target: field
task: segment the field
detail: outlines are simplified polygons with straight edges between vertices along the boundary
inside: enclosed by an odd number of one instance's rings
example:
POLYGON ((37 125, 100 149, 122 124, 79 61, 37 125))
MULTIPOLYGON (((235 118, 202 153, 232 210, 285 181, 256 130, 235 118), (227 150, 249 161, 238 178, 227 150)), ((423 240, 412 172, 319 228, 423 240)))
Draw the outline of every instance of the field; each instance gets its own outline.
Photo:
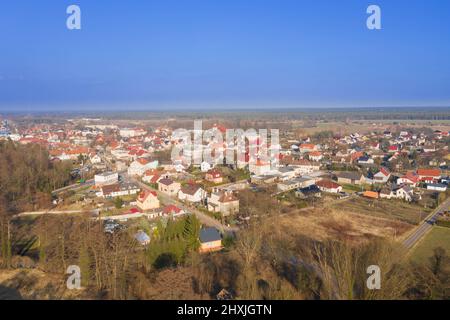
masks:
POLYGON ((332 205, 332 208, 338 211, 355 213, 396 220, 412 224, 417 224, 425 218, 430 213, 419 205, 411 204, 398 200, 393 200, 381 199, 375 200, 359 197, 355 197, 346 201, 338 202, 332 205))
POLYGON ((282 215, 277 217, 277 224, 274 224, 274 228, 279 228, 285 233, 289 233, 294 237, 301 235, 314 239, 319 240, 331 239, 336 240, 348 240, 354 242, 363 242, 375 238, 381 238, 396 239, 402 236, 412 229, 412 225, 403 222, 361 214, 339 211, 328 208, 319 208, 317 209, 303 209, 294 211, 288 214, 282 215))
POLYGON ((429 257, 433 254, 433 250, 437 247, 443 247, 447 252, 447 254, 450 254, 450 228, 440 227, 436 226, 428 233, 422 241, 420 241, 412 253, 411 260, 420 263, 426 263, 429 257))

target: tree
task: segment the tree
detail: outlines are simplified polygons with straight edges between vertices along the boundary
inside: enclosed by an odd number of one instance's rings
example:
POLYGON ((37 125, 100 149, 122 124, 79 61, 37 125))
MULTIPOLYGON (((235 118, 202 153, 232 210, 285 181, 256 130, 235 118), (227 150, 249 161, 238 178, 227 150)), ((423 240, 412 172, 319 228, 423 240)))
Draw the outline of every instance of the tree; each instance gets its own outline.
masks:
POLYGON ((123 201, 121 197, 116 197, 114 201, 115 208, 117 209, 121 209, 123 205, 123 201))

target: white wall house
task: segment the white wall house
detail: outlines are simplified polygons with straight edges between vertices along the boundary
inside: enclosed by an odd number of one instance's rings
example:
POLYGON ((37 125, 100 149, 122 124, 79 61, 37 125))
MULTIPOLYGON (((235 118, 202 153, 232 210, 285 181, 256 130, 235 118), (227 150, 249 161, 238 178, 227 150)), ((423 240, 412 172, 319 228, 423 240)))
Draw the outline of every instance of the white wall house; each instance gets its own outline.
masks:
POLYGON ((156 169, 158 166, 158 160, 150 161, 144 158, 139 158, 137 159, 131 163, 128 169, 128 174, 132 176, 143 176, 144 174, 147 170, 156 169))
POLYGON ((106 172, 99 174, 95 175, 94 179, 95 181, 95 185, 98 186, 114 184, 118 182, 118 173, 116 172, 106 172))

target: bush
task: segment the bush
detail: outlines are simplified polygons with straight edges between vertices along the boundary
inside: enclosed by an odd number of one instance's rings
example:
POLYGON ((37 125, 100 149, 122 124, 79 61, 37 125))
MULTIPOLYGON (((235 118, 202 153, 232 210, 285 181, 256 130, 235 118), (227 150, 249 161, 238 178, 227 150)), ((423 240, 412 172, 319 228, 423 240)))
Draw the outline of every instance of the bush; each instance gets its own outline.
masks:
POLYGON ((437 220, 436 223, 438 226, 450 228, 450 221, 446 220, 437 220))

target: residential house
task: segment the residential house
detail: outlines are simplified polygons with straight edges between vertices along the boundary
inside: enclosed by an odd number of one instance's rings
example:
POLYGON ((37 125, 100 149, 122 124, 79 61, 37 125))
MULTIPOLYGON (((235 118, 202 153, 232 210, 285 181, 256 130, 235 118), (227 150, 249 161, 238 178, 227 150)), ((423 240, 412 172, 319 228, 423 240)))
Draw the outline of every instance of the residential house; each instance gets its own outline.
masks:
POLYGON ((216 187, 211 194, 211 195, 207 200, 208 206, 208 210, 214 212, 220 212, 224 216, 228 216, 239 212, 239 199, 234 196, 233 192, 229 191, 218 191, 216 187))
POLYGON ((307 153, 312 152, 317 150, 317 146, 313 144, 305 143, 306 144, 301 144, 299 147, 299 151, 302 153, 307 153))
POLYGON ((321 191, 329 193, 337 193, 342 192, 342 186, 332 181, 328 180, 321 180, 317 182, 316 183, 316 184, 319 188, 321 191))
POLYGON ((219 170, 215 168, 213 169, 208 170, 205 176, 205 180, 213 183, 218 184, 223 182, 223 175, 220 170, 219 170))
POLYGON ((317 162, 323 159, 323 154, 319 151, 313 151, 308 154, 308 158, 312 161, 316 161, 317 162))
POLYGON ((167 216, 169 215, 173 217, 177 217, 186 214, 186 212, 182 209, 172 204, 170 205, 165 206, 162 211, 163 215, 167 216))
POLYGON ((398 186, 395 186, 393 189, 394 194, 395 192, 395 197, 398 199, 402 199, 406 201, 411 202, 414 198, 414 194, 412 188, 408 185, 402 185, 398 186))
POLYGON ((206 199, 207 195, 205 190, 202 189, 199 185, 195 184, 189 184, 185 186, 182 186, 179 192, 178 193, 178 198, 181 200, 187 201, 192 203, 196 203, 201 202, 206 199))
POLYGON ((426 185, 427 190, 431 190, 435 191, 444 192, 447 190, 447 185, 439 183, 430 183, 426 185))
POLYGON ((202 172, 206 172, 210 170, 212 168, 211 164, 205 161, 204 161, 200 164, 200 168, 202 172))
POLYGON ((118 184, 106 185, 102 186, 96 194, 98 197, 109 198, 131 195, 137 194, 140 190, 138 186, 133 183, 121 183, 123 184, 118 184))
POLYGON ((100 186, 114 184, 118 183, 118 173, 116 172, 103 172, 105 173, 97 174, 94 176, 95 186, 100 186))
POLYGON ((200 245, 199 251, 202 253, 217 251, 222 249, 222 238, 220 233, 217 229, 212 227, 207 227, 209 228, 202 228, 200 231, 199 237, 200 245))
POLYGON ((145 211, 159 208, 160 207, 160 203, 158 198, 156 192, 152 191, 144 191, 139 194, 139 195, 137 199, 137 206, 143 211, 145 211))
POLYGON ((128 174, 131 176, 143 176, 144 174, 147 170, 156 169, 158 166, 158 162, 157 160, 151 161, 145 158, 139 158, 137 159, 131 163, 128 169, 128 174))
POLYGON ((366 154, 365 156, 359 157, 357 161, 359 163, 357 164, 362 164, 367 165, 374 164, 374 160, 368 156, 366 154))
POLYGON ((384 186, 380 191, 379 196, 380 198, 387 199, 391 199, 396 197, 396 193, 392 191, 392 189, 388 186, 384 186))
POLYGON ((263 175, 271 171, 271 166, 269 162, 266 162, 260 159, 255 160, 257 161, 250 161, 249 168, 250 173, 257 175, 263 175))
POLYGON ((347 184, 355 184, 359 185, 364 183, 365 179, 363 175, 359 172, 355 171, 345 171, 343 172, 339 172, 337 175, 337 181, 338 183, 347 184))
POLYGON ((320 170, 320 163, 314 162, 309 161, 305 159, 301 159, 294 162, 292 167, 297 168, 299 173, 301 174, 305 174, 312 173, 312 172, 320 170))
POLYGON ((391 173, 388 168, 382 167, 377 173, 373 175, 373 182, 376 183, 387 183, 391 175, 391 173))
POLYGON ((303 177, 299 177, 282 182, 278 183, 277 186, 278 190, 285 192, 296 189, 300 188, 307 187, 314 184, 316 180, 314 178, 306 176, 301 176, 303 177))
POLYGON ((181 184, 172 180, 173 179, 167 178, 163 178, 158 181, 158 190, 170 196, 177 196, 179 191, 181 188, 181 184))
POLYGON ((425 182, 430 183, 437 182, 441 177, 441 171, 438 169, 418 169, 417 171, 417 175, 418 175, 420 180, 425 182))
POLYGON ((408 172, 407 174, 397 179, 396 183, 399 184, 406 184, 410 185, 414 187, 417 186, 418 182, 420 181, 420 177, 414 172, 408 172))
POLYGON ((281 167, 277 169, 280 176, 280 180, 285 181, 295 178, 296 174, 297 176, 297 172, 296 168, 290 167, 281 167))

